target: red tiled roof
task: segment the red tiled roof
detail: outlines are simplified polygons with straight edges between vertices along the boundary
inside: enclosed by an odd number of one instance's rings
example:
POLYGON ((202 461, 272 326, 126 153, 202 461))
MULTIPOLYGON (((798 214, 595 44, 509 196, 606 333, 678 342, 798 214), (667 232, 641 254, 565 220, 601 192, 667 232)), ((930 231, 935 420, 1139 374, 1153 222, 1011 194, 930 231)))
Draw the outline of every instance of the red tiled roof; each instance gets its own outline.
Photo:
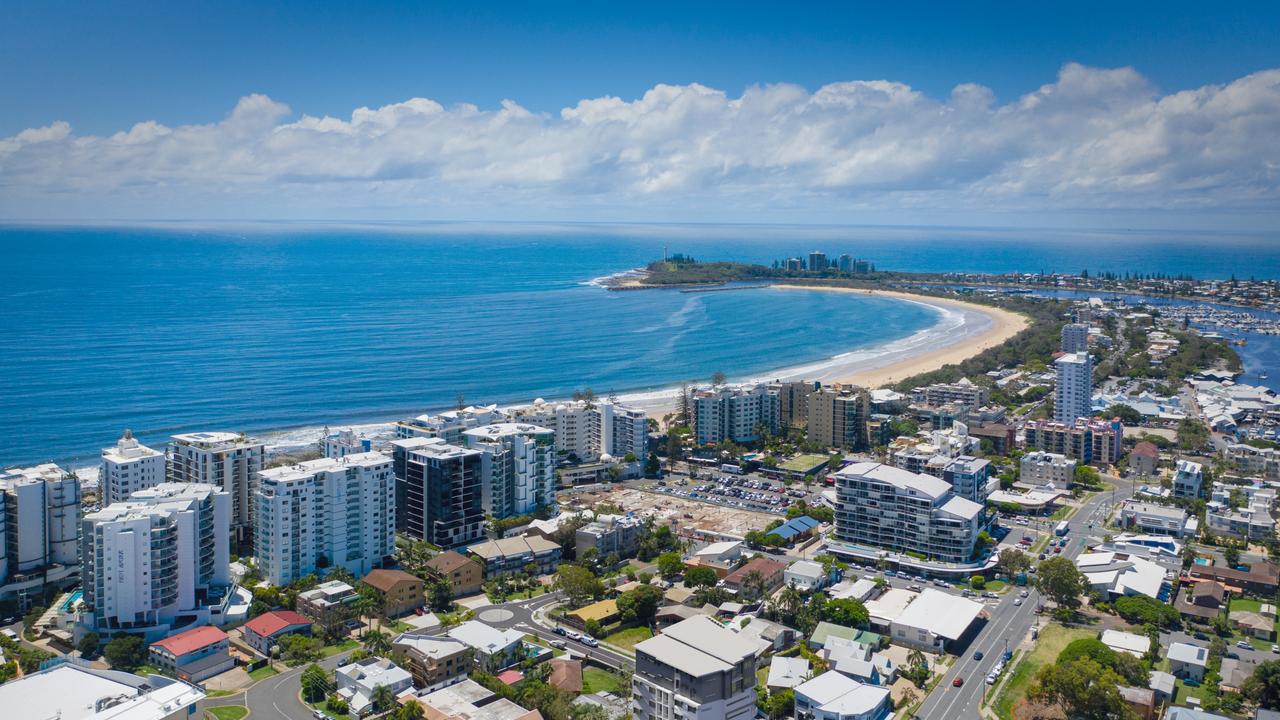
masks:
POLYGON ((1154 458, 1159 456, 1158 448, 1154 444, 1144 441, 1136 444, 1130 454, 1135 454, 1154 458))
POLYGON ((161 647, 177 657, 219 642, 227 639, 226 633, 216 627, 208 626, 202 626, 177 634, 156 642, 152 643, 152 647, 161 647))
POLYGON ((724 579, 725 584, 741 584, 752 571, 757 571, 766 580, 776 574, 786 570, 787 564, 764 557, 756 557, 746 563, 724 579))
POLYGON ((524 679, 524 674, 517 670, 508 670, 499 674, 497 677, 502 683, 509 685, 513 685, 524 679))
POLYGON ((382 592, 389 592, 398 584, 402 582, 421 582, 417 576, 397 569, 375 569, 363 578, 363 582, 382 592))
POLYGON ((294 611, 280 610, 265 613, 245 623, 245 627, 264 637, 268 637, 292 625, 311 625, 311 620, 294 611))

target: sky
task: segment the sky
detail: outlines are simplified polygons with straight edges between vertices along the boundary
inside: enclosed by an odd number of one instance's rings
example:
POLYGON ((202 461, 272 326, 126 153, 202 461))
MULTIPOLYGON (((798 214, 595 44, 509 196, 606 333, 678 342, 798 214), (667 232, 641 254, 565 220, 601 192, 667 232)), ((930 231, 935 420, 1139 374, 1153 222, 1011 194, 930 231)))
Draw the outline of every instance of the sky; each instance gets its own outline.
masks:
POLYGON ((1280 196, 1280 3, 1072 3, 1069 13, 1047 3, 508 3, 78 3, 10 1, 0 24, 0 220, 74 221, 123 219, 522 220, 1048 225, 1234 228, 1274 228, 1280 196))

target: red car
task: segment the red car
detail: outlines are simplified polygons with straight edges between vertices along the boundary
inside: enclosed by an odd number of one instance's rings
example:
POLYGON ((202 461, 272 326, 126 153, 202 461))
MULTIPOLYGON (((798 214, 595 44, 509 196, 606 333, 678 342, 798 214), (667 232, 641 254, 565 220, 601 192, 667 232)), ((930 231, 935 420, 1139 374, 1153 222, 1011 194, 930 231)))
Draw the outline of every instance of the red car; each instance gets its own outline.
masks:
POLYGON ((954 687, 961 687, 963 684, 963 678, 957 676, 952 683, 954 687))

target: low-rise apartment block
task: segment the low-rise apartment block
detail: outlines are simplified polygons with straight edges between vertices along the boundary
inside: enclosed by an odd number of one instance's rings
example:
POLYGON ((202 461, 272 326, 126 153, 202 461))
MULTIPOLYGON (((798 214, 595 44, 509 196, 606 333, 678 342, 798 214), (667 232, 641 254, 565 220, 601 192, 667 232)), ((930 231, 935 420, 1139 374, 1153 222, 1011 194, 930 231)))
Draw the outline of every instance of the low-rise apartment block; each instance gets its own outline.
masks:
POLYGON ((1187 460, 1179 460, 1176 465, 1176 469, 1173 479, 1173 497, 1197 498, 1201 496, 1203 489, 1203 469, 1201 464, 1187 460))
POLYGON ((643 522, 637 517, 630 515, 597 515, 594 521, 576 530, 575 547, 578 555, 592 548, 602 560, 612 554, 622 558, 629 558, 635 555, 643 528, 643 522))
POLYGON ((1195 534, 1197 527, 1196 521, 1180 508, 1153 504, 1130 499, 1122 503, 1119 516, 1120 524, 1126 531, 1182 537, 1195 534))
POLYGON ((970 410, 975 410, 987 403, 989 398, 989 389, 971 382, 966 377, 955 383, 938 383, 923 387, 914 388, 911 392, 912 403, 920 405, 937 406, 948 404, 957 404, 965 406, 970 410))
POLYGON ((532 566, 536 574, 547 574, 555 571, 561 561, 561 549, 560 545, 536 535, 529 535, 495 540, 470 546, 469 551, 484 564, 484 576, 486 580, 506 575, 517 574, 532 566))
POLYGON ((484 581, 484 566, 476 560, 454 551, 450 550, 441 553, 432 558, 426 563, 428 568, 449 583, 454 598, 475 594, 480 591, 484 581))
POLYGON ((466 680, 473 663, 473 649, 460 640, 445 636, 411 632, 400 635, 393 641, 392 648, 404 655, 406 669, 413 675, 415 684, 425 692, 431 692, 466 680))
POLYGON ((416 576, 400 569, 374 569, 363 578, 362 582, 377 591, 382 601, 380 612, 385 617, 392 618, 404 615, 424 606, 425 602, 423 581, 416 576))
POLYGON ((1076 465, 1076 460, 1068 458, 1065 455, 1036 450, 1025 454, 1020 461, 1019 470, 1019 478, 1022 482, 1038 485, 1052 485, 1056 488, 1070 488, 1073 484, 1076 465))
POLYGON ((229 653, 229 638, 225 632, 213 626, 200 626, 150 644, 149 652, 152 664, 185 682, 198 682, 231 669, 236 665, 229 653))
POLYGON ((1118 420, 1108 421, 1080 418, 1071 424, 1047 420, 1030 421, 1024 428, 1025 444, 1029 450, 1041 450, 1074 459, 1085 464, 1101 466, 1118 462, 1122 449, 1123 426, 1118 420))

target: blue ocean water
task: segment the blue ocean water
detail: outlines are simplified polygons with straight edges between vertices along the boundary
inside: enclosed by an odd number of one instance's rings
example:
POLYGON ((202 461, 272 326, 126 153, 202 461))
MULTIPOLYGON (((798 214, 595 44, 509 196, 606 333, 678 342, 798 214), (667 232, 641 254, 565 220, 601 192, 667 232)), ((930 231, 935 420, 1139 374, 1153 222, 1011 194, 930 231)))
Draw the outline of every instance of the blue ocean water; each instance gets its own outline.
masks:
POLYGON ((382 420, 452 405, 460 392, 471 402, 512 402, 561 397, 587 385, 599 393, 659 387, 724 371, 733 378, 808 362, 906 337, 936 321, 932 310, 910 303, 840 294, 769 291, 685 294, 675 291, 605 292, 587 281, 643 264, 668 250, 710 259, 766 262, 819 247, 832 256, 847 252, 893 270, 1130 270, 1280 277, 1280 247, 1274 237, 870 228, 771 228, 711 226, 499 226, 319 227, 258 225, 224 228, 188 225, 129 228, 0 227, 0 466, 51 460, 70 462, 92 458, 127 426, 148 443, 160 445, 169 434, 200 429, 259 430, 382 420))

